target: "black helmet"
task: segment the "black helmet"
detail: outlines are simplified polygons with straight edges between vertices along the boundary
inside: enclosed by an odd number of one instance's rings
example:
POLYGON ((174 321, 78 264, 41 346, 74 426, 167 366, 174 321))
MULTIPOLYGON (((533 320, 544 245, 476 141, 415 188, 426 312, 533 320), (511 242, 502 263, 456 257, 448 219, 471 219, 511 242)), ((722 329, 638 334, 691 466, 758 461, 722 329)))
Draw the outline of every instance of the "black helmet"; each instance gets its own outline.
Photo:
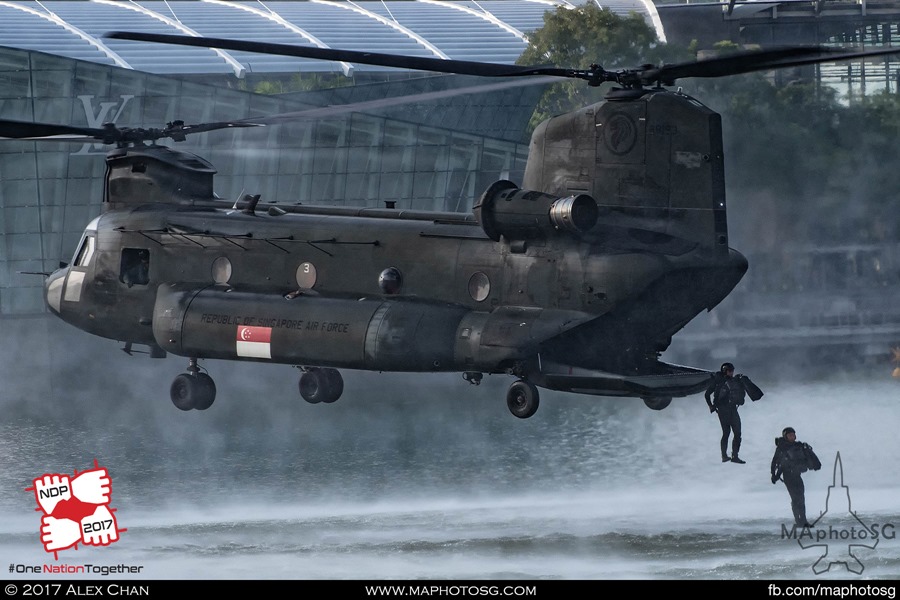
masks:
POLYGON ((791 427, 785 427, 782 432, 782 436, 786 436, 788 433, 792 433, 796 434, 795 430, 791 427))
POLYGON ((735 367, 734 366, 731 362, 726 362, 721 365, 720 370, 723 373, 730 370, 733 371, 735 367))

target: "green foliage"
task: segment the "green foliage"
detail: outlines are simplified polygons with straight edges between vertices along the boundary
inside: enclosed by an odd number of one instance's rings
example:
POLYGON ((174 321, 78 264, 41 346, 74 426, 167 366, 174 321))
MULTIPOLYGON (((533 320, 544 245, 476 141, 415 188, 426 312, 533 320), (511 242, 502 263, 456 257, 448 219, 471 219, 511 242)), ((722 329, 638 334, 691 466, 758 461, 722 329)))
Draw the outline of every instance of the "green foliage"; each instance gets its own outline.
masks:
POLYGON ((878 93, 862 97, 859 104, 859 108, 865 120, 872 122, 881 132, 895 144, 900 128, 900 94, 892 93, 884 90, 878 93))
MULTIPOLYGON (((522 65, 550 65, 568 68, 587 68, 596 63, 608 70, 634 67, 649 63, 657 63, 665 54, 664 47, 658 43, 655 31, 637 12, 624 18, 605 8, 599 8, 595 3, 585 3, 573 9, 561 7, 545 13, 543 27, 528 36, 529 45, 516 63, 522 65)), ((591 88, 582 80, 567 80, 551 86, 539 103, 532 121, 532 128, 548 117, 590 104, 601 101, 609 85, 591 88)))
POLYGON ((900 212, 900 199, 894 191, 898 162, 893 158, 900 127, 900 95, 885 93, 866 96, 851 104, 845 104, 834 89, 803 80, 777 85, 771 74, 752 74, 693 83, 691 93, 722 115, 729 205, 733 208, 729 222, 736 244, 767 237, 770 244, 795 243, 837 243, 877 241, 896 233, 897 216, 900 212))
POLYGON ((271 95, 284 93, 284 85, 279 81, 263 81, 256 84, 254 88, 254 93, 271 95))
POLYGON ((328 89, 353 85, 353 80, 340 74, 328 73, 323 74, 317 73, 297 73, 290 76, 268 79, 256 82, 253 87, 254 93, 272 95, 277 94, 328 89))
MULTIPOLYGON (((809 67, 717 78, 687 78, 678 82, 679 87, 722 115, 730 230, 736 246, 748 243, 753 247, 791 243, 837 243, 878 241, 900 236, 900 195, 896 191, 896 175, 900 162, 896 157, 897 140, 900 135, 900 95, 885 92, 856 98, 849 105, 834 89, 813 83, 809 67)), ((696 42, 683 49, 658 43, 653 29, 637 13, 623 18, 590 2, 573 9, 560 8, 545 14, 545 27, 529 35, 529 45, 517 64, 585 68, 596 62, 608 70, 637 67, 643 64, 676 63, 747 49, 725 40, 699 52, 696 42)), ((532 121, 532 128, 545 118, 601 101, 610 84, 591 89, 583 80, 569 80, 552 86, 540 101, 532 121)))

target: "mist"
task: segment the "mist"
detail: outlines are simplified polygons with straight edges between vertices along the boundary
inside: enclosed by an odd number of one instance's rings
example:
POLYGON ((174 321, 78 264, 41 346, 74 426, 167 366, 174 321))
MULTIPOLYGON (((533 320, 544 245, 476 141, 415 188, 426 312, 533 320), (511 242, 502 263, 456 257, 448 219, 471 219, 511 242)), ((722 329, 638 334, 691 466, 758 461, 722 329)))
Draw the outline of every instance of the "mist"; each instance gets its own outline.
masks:
MULTIPOLYGON (((677 399, 665 411, 650 411, 640 400, 593 397, 541 390, 541 407, 531 419, 520 420, 508 413, 504 399, 510 376, 486 376, 481 386, 468 385, 458 374, 410 375, 344 371, 345 393, 336 403, 311 405, 298 398, 296 369, 266 364, 201 361, 217 382, 217 400, 208 411, 179 412, 168 399, 170 380, 186 366, 185 359, 125 355, 114 342, 94 338, 51 320, 48 333, 60 341, 57 372, 44 374, 49 393, 34 395, 34 378, 26 368, 4 378, 0 438, 0 505, 4 518, 0 556, 12 563, 38 564, 51 561, 40 544, 31 481, 45 473, 67 473, 92 467, 94 459, 109 470, 118 523, 127 530, 112 546, 61 552, 60 561, 143 564, 149 578, 610 578, 805 577, 811 560, 795 546, 778 539, 779 524, 790 519, 788 492, 768 481, 775 436, 788 424, 819 453, 824 469, 806 475, 808 513, 822 512, 836 452, 840 453, 854 509, 870 521, 900 520, 900 486, 886 459, 900 452, 895 425, 897 382, 844 372, 821 380, 779 380, 764 369, 751 373, 766 395, 742 408, 745 466, 719 462, 720 426, 700 396, 677 399)), ((900 548, 887 540, 865 558, 875 578, 900 574, 900 548)), ((24 358, 4 355, 4 364, 24 358)))
MULTIPOLYGON (((503 399, 512 378, 493 374, 474 387, 455 374, 411 375, 344 371, 345 391, 338 403, 310 405, 298 396, 299 371, 283 365, 201 360, 219 388, 215 404, 207 411, 179 412, 169 400, 170 381, 187 367, 186 359, 126 355, 115 342, 94 338, 48 316, 4 320, 0 349, 3 421, 0 425, 0 557, 11 563, 49 563, 38 536, 40 521, 29 485, 43 474, 89 469, 97 459, 113 479, 112 503, 125 534, 112 546, 61 553, 61 560, 142 564, 152 578, 803 578, 814 558, 777 538, 780 525, 791 518, 785 486, 771 484, 768 471, 776 437, 790 425, 822 458, 823 470, 805 475, 808 515, 821 513, 838 451, 855 510, 868 521, 900 523, 900 486, 892 463, 900 448, 896 427, 898 382, 892 378, 887 344, 882 362, 863 366, 832 361, 809 367, 789 358, 789 352, 772 342, 761 356, 738 360, 725 349, 694 365, 715 370, 721 360, 734 360, 767 394, 742 408, 744 466, 719 461, 720 424, 699 395, 676 399, 665 411, 650 411, 641 401, 541 391, 541 407, 530 420, 511 416, 503 399)), ((725 123, 731 245, 749 255, 817 242, 812 190, 799 199, 768 183, 766 164, 748 160, 764 151, 795 167, 797 184, 824 178, 825 168, 795 153, 808 141, 795 136, 792 147, 745 150, 734 123, 725 123)), ((867 198, 892 195, 867 168, 844 180, 852 193, 843 197, 830 188, 828 222, 857 222, 874 214, 861 203, 867 198)), ((868 577, 900 577, 898 542, 886 540, 864 556, 868 577)), ((800 304, 750 288, 747 279, 735 293, 752 293, 761 307, 803 310, 800 304)), ((858 158, 875 171, 876 155, 858 158)), ((878 292, 886 298, 897 289, 895 282, 878 292)), ((678 357, 679 333, 668 355, 678 357)), ((732 297, 715 312, 734 309, 732 297)), ((751 275, 762 267, 751 259, 751 275)))

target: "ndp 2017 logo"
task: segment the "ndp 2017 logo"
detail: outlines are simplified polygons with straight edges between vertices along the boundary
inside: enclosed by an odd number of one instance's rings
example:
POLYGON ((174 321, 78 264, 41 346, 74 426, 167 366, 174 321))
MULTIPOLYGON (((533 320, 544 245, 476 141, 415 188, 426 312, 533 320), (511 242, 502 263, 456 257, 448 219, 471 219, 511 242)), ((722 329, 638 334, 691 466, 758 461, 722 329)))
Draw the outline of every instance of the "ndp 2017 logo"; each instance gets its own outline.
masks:
POLYGON ((97 546, 107 546, 119 539, 119 534, 127 530, 120 529, 114 514, 116 509, 110 507, 112 483, 107 470, 95 460, 93 469, 80 472, 76 470, 71 477, 67 474, 45 474, 33 480, 33 486, 25 489, 33 492, 39 506, 36 510, 42 512, 40 538, 46 552, 54 554, 54 558, 58 558, 58 552, 70 548, 77 548, 78 543, 97 546))

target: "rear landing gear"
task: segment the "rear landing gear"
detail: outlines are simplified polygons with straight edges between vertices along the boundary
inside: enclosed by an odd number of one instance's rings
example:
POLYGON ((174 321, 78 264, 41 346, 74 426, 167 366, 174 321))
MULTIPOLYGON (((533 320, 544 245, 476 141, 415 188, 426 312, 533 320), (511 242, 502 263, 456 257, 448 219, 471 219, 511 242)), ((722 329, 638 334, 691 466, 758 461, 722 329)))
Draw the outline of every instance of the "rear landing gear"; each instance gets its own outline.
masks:
POLYGON ((511 385, 507 393, 507 404, 509 409, 514 416, 523 419, 531 417, 537 411, 539 404, 539 395, 537 387, 533 384, 524 380, 518 380, 511 385))
POLYGON ((336 369, 328 368, 308 368, 299 379, 299 389, 301 397, 309 403, 333 403, 341 396, 344 386, 342 377, 336 369))
POLYGON ((654 397, 646 397, 642 398, 646 406, 651 409, 656 411, 662 410, 669 406, 672 400, 672 397, 664 396, 656 396, 654 397))
POLYGON ((173 403, 179 410, 188 411, 193 409, 200 410, 206 410, 213 404, 216 394, 216 387, 211 377, 207 374, 201 372, 196 359, 192 357, 189 361, 187 372, 179 375, 174 379, 170 389, 170 396, 173 403))

